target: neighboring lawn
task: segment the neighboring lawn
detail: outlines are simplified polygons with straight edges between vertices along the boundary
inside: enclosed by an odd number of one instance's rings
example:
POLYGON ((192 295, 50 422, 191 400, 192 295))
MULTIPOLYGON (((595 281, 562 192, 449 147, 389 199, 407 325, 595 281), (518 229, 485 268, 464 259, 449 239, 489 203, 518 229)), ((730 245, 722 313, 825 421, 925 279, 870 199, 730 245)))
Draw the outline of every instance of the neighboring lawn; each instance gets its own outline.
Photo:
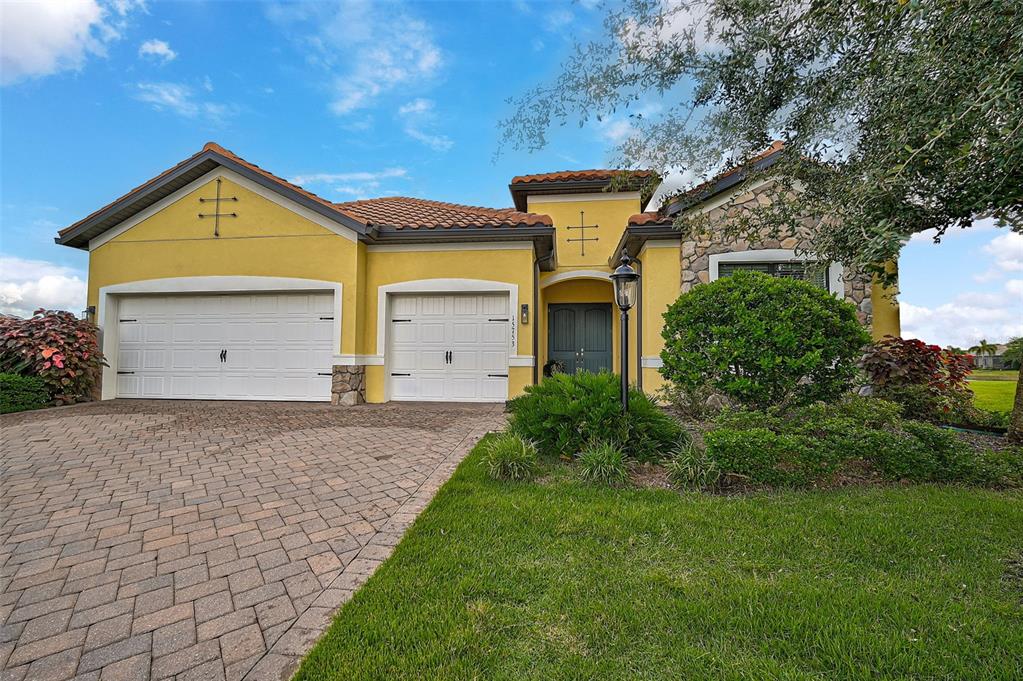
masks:
POLYGON ((974 380, 969 382, 969 388, 974 392, 974 403, 978 408, 1009 413, 1012 409, 1017 381, 997 380, 974 380))
POLYGON ((1019 370, 987 370, 975 369, 970 375, 970 380, 991 380, 1014 381, 1018 380, 1019 370))
POLYGON ((927 485, 764 494, 736 497, 679 494, 668 490, 614 490, 581 484, 565 466, 554 467, 543 484, 493 482, 481 472, 478 449, 455 473, 387 561, 345 608, 299 669, 297 679, 622 679, 1021 678, 1023 657, 1023 494, 927 485))

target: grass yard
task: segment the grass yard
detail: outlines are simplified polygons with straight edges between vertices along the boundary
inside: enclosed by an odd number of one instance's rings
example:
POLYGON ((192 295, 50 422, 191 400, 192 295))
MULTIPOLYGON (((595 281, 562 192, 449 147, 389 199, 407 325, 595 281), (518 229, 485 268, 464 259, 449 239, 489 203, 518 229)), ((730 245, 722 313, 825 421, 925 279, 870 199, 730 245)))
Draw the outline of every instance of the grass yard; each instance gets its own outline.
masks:
POLYGON ((1012 409, 1017 381, 999 380, 971 380, 968 387, 974 392, 974 403, 978 408, 1009 413, 1012 409))
POLYGON ((1015 381, 1019 378, 1019 370, 991 370, 975 369, 970 375, 971 380, 1015 381))
POLYGON ((582 484, 566 466, 555 466, 542 484, 493 482, 481 472, 478 449, 461 466, 383 566, 350 601, 301 666, 297 679, 783 679, 942 678, 1020 679, 1023 671, 1023 494, 927 485, 762 494, 738 497, 678 494, 668 490, 614 490, 582 484))

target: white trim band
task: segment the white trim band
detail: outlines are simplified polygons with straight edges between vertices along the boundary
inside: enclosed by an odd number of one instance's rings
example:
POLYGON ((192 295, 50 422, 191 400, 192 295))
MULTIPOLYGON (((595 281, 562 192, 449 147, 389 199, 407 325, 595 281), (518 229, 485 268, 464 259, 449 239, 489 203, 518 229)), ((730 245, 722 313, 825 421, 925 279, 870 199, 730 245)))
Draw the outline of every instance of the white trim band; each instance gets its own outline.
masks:
POLYGON ((595 270, 570 270, 555 274, 541 281, 540 286, 541 289, 545 288, 559 282, 578 279, 602 280, 610 282, 610 272, 595 270))

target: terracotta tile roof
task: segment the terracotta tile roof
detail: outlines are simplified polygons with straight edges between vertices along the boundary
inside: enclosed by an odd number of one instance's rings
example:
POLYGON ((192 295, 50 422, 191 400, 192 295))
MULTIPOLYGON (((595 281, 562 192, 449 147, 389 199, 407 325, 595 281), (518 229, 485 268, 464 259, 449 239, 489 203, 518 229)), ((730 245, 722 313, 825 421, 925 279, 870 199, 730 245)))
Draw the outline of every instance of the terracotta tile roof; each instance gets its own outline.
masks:
POLYGON ((547 215, 519 212, 512 208, 498 209, 471 206, 405 197, 386 197, 333 204, 339 209, 363 223, 407 229, 461 228, 484 227, 523 227, 552 226, 552 219, 547 215))
POLYGON ((784 148, 784 142, 780 141, 774 141, 767 149, 753 156, 744 164, 735 166, 717 175, 685 192, 682 196, 689 196, 694 195, 742 170, 744 168, 768 157, 784 148))
POLYGON ((673 217, 666 214, 666 210, 681 199, 688 197, 697 197, 700 193, 749 166, 765 159, 784 148, 784 141, 774 141, 768 148, 752 157, 745 163, 731 168, 707 180, 680 194, 668 197, 659 210, 646 212, 630 216, 628 223, 631 226, 642 226, 652 224, 667 224, 673 222, 673 217))
POLYGON ((628 218, 628 226, 643 226, 651 224, 666 224, 674 221, 673 219, 662 214, 658 211, 651 211, 632 215, 628 218))
POLYGON ((198 152, 142 184, 130 190, 120 197, 100 208, 84 218, 58 232, 62 236, 131 195, 140 190, 159 184, 160 180, 186 165, 205 152, 212 151, 250 169, 268 178, 336 211, 344 212, 331 202, 283 179, 239 157, 232 152, 211 141, 198 152))
POLYGON ((511 181, 511 185, 546 182, 609 181, 620 175, 626 175, 636 178, 648 178, 653 176, 653 171, 649 170, 596 169, 587 170, 571 170, 516 176, 511 181))
POLYGON ((239 157, 232 152, 211 141, 204 145, 203 151, 213 151, 226 157, 258 173, 271 180, 300 193, 308 198, 328 207, 339 210, 338 205, 280 177, 273 174, 258 166, 239 157))

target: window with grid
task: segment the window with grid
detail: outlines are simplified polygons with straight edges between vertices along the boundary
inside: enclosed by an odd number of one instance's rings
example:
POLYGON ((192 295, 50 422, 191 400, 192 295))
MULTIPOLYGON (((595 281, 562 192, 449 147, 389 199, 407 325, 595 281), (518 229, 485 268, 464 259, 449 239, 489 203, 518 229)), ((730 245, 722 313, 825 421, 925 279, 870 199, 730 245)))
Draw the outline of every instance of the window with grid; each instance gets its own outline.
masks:
POLYGON ((798 261, 781 262, 725 262, 719 263, 718 270, 719 277, 726 277, 737 271, 745 270, 762 272, 771 276, 796 279, 809 282, 824 289, 829 291, 827 268, 818 266, 814 263, 798 261))

